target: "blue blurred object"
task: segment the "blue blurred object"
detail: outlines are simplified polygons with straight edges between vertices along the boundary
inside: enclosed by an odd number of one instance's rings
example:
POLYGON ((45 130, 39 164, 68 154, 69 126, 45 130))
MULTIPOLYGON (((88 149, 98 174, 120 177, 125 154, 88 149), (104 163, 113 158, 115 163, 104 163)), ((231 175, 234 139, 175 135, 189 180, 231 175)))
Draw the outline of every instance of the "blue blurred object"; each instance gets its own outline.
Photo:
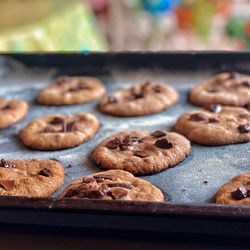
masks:
POLYGON ((143 6, 144 9, 148 11, 152 14, 156 14, 169 11, 173 9, 180 1, 181 0, 142 0, 143 6))

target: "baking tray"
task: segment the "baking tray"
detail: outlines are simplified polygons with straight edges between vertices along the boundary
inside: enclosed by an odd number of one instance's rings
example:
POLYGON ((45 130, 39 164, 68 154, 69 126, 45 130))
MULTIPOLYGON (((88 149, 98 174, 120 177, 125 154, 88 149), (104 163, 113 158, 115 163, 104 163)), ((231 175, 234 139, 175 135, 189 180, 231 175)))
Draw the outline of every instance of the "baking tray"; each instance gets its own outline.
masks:
POLYGON ((27 117, 21 122, 10 128, 0 131, 0 158, 11 159, 27 159, 32 158, 55 159, 59 160, 65 168, 65 184, 51 198, 43 199, 16 197, 0 197, 0 224, 10 224, 75 227, 79 228, 121 230, 137 230, 151 232, 193 233, 235 235, 250 235, 250 207, 223 206, 213 204, 213 195, 221 185, 233 177, 243 172, 250 170, 250 143, 215 147, 209 147, 192 144, 191 154, 181 163, 175 167, 156 174, 142 177, 160 188, 171 197, 171 201, 163 203, 85 200, 57 200, 58 195, 70 182, 82 176, 103 170, 93 164, 90 158, 91 153, 98 143, 108 136, 124 130, 140 129, 145 130, 166 129, 171 131, 177 118, 183 113, 198 108, 187 102, 187 92, 197 83, 212 74, 223 71, 238 71, 244 73, 250 73, 250 53, 225 52, 187 52, 174 53, 98 53, 82 54, 78 53, 62 54, 1 54, 0 59, 0 96, 8 98, 20 98, 28 101, 31 107, 27 117), (57 75, 87 75, 99 78, 105 83, 108 92, 147 80, 152 80, 170 84, 180 92, 180 100, 175 106, 161 113, 143 117, 123 118, 118 118, 100 113, 97 108, 98 101, 87 104, 57 107, 40 106, 34 102, 37 93, 57 75), (101 130, 89 141, 72 149, 49 152, 29 150, 23 146, 18 137, 19 131, 31 120, 47 114, 60 113, 67 114, 83 112, 92 112, 101 121, 101 130))

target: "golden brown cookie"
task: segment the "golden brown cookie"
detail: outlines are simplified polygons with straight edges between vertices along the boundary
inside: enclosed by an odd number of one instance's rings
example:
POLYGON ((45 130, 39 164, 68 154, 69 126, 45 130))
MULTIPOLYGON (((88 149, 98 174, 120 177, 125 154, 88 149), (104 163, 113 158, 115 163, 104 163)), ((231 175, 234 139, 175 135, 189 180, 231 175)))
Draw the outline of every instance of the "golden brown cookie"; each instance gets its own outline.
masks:
POLYGON ((28 160, 3 160, 3 158, 0 162, 0 196, 17 196, 40 197, 48 197, 58 189, 60 188, 64 181, 64 170, 62 166, 56 161, 36 159, 28 160))
POLYGON ((93 160, 104 169, 118 169, 125 170, 131 173, 138 175, 150 174, 158 172, 170 167, 174 166, 185 159, 185 157, 189 154, 191 147, 189 141, 184 137, 176 133, 173 133, 161 131, 156 131, 152 133, 144 131, 126 131, 112 136, 106 139, 99 144, 92 155, 93 160))
POLYGON ((220 204, 241 205, 250 205, 250 172, 247 172, 242 174, 235 177, 229 181, 220 188, 215 195, 215 199, 216 203, 220 204))
POLYGON ((105 92, 105 88, 102 82, 95 78, 85 77, 81 77, 77 76, 73 77, 64 76, 58 78, 39 93, 37 97, 37 102, 41 104, 48 105, 70 105, 75 104, 86 103, 100 98, 105 92))
POLYGON ((142 84, 137 84, 127 89, 123 89, 113 93, 103 98, 99 105, 99 109, 103 112, 111 115, 118 116, 139 116, 151 114, 160 112, 170 107, 178 101, 179 97, 178 93, 171 87, 166 84, 163 84, 151 82, 147 82, 142 84))
POLYGON ((99 122, 95 116, 91 114, 87 113, 83 113, 76 115, 59 115, 61 114, 50 115, 31 121, 20 133, 20 137, 23 143, 28 147, 33 149, 44 150, 56 150, 69 148, 74 147, 90 139, 99 129, 99 122))
POLYGON ((250 113, 246 109, 238 107, 232 107, 216 105, 210 105, 203 109, 183 114, 177 121, 175 125, 175 130, 180 133, 184 135, 189 139, 194 142, 205 145, 222 145, 239 143, 248 142, 250 141, 250 113))
POLYGON ((107 171, 101 172, 80 178, 69 185, 63 192, 60 196, 60 198, 90 199, 113 200, 125 200, 148 201, 153 201, 160 202, 164 201, 164 196, 162 192, 156 187, 147 181, 133 176, 132 174, 126 171, 118 170, 111 170, 107 171))
POLYGON ((12 100, 0 99, 0 129, 9 127, 16 123, 17 123, 23 119, 27 113, 28 111, 29 106, 25 101, 19 100, 12 100))
POLYGON ((230 106, 245 106, 250 103, 250 76, 237 73, 236 71, 231 73, 221 73, 216 75, 194 87, 189 94, 190 101, 195 104, 201 106, 211 104, 218 104, 230 106))

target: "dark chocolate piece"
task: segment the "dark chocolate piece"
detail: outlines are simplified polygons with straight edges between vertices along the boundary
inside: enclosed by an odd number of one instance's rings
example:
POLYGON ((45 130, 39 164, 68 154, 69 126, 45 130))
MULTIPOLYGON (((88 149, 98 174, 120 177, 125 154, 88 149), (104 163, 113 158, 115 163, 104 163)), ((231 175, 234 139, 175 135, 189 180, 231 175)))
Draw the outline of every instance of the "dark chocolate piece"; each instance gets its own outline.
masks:
POLYGON ((52 119, 49 123, 53 125, 55 125, 63 123, 64 119, 63 121, 63 118, 58 117, 54 117, 53 120, 52 119))
POLYGON ((164 138, 165 139, 160 139, 155 142, 155 146, 159 148, 165 149, 169 149, 173 147, 172 143, 168 142, 168 140, 164 138))
POLYGON ((238 126, 238 129, 240 133, 249 133, 250 131, 250 123, 246 124, 243 124, 238 126))
POLYGON ((191 121, 202 121, 206 120, 205 116, 203 114, 199 113, 195 113, 193 114, 189 117, 190 122, 191 121))
POLYGON ((220 121, 218 119, 214 118, 209 118, 208 121, 210 123, 218 123, 220 121))
POLYGON ((153 90, 157 93, 159 93, 163 91, 163 88, 159 85, 155 85, 153 88, 153 90))
POLYGON ((67 123, 66 127, 66 131, 69 132, 73 132, 78 130, 77 125, 77 123, 73 121, 74 122, 67 123))
POLYGON ((8 104, 4 106, 0 109, 3 110, 7 110, 11 109, 11 106, 8 104))
POLYGON ((247 198, 248 192, 246 188, 244 187, 246 186, 240 185, 235 191, 231 192, 231 195, 233 199, 237 200, 241 200, 245 198, 247 198))
POLYGON ((103 197, 106 194, 101 191, 103 190, 80 190, 80 191, 77 196, 79 198, 86 198, 99 199, 103 197))
POLYGON ((64 196, 64 197, 68 198, 78 195, 78 191, 75 189, 72 189, 68 190, 64 196))
POLYGON ((131 184, 127 183, 107 183, 107 186, 110 188, 119 187, 127 189, 132 189, 133 187, 131 184))
POLYGON ((112 198, 112 199, 116 200, 121 198, 127 196, 128 192, 128 191, 122 188, 115 188, 111 190, 108 192, 108 196, 109 194, 112 198))
POLYGON ((41 170, 40 170, 38 174, 39 175, 41 175, 45 177, 48 177, 52 175, 52 173, 50 169, 45 168, 41 170))
POLYGON ((7 168, 16 168, 16 165, 8 162, 3 159, 1 159, 0 163, 0 167, 7 168))
POLYGON ((110 175, 100 174, 102 175, 96 175, 93 177, 97 179, 100 178, 114 181, 118 180, 117 179, 117 177, 110 175))
POLYGON ((120 139, 118 138, 116 138, 112 140, 107 143, 106 146, 107 147, 110 149, 115 149, 121 145, 122 143, 120 139))
POLYGON ((242 85, 245 87, 250 87, 250 81, 248 80, 246 80, 242 82, 242 85))
POLYGON ((158 130, 154 131, 152 134, 151 132, 151 136, 158 138, 166 136, 166 133, 160 130, 158 130))

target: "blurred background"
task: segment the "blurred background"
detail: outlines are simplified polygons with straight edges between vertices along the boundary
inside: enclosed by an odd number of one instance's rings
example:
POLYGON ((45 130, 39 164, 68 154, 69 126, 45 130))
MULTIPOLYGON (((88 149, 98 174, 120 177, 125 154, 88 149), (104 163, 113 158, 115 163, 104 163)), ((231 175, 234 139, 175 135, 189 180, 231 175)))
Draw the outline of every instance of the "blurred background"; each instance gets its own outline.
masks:
POLYGON ((149 51, 172 50, 250 50, 250 0, 245 0, 0 0, 0 51, 11 51, 15 52, 32 51, 80 51, 84 52, 93 51, 149 51))

